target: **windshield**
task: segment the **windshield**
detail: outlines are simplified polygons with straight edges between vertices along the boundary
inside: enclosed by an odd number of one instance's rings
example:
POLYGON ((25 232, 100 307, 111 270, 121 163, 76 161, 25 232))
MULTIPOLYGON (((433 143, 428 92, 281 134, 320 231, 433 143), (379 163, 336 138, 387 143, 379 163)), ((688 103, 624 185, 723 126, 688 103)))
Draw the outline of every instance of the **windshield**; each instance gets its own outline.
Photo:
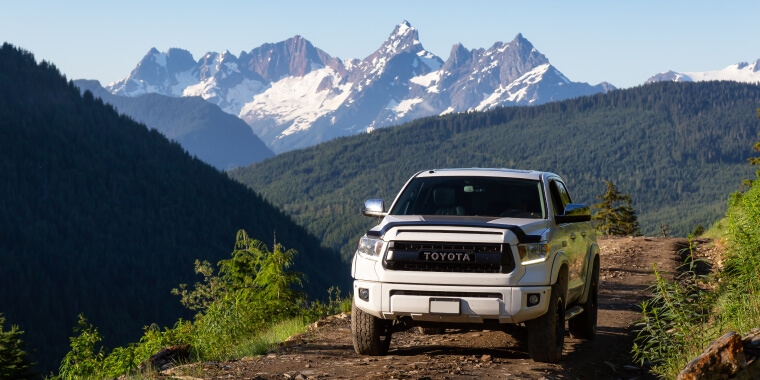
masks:
POLYGON ((534 180, 507 178, 479 177, 419 177, 412 180, 403 191, 390 213, 392 215, 450 215, 529 218, 545 218, 545 206, 543 202, 541 182, 534 180))

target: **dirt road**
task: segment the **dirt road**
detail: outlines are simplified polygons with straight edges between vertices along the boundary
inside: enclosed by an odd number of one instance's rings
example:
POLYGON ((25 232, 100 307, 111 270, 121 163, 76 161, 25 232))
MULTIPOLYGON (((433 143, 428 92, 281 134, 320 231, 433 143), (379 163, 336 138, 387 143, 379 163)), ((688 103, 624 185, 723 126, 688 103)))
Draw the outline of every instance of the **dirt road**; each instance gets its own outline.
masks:
POLYGON ((655 263, 660 271, 673 273, 680 261, 678 251, 687 245, 686 240, 672 238, 622 237, 600 239, 601 257, 598 332, 595 341, 582 341, 566 336, 563 361, 556 364, 535 363, 530 360, 525 343, 525 328, 519 328, 510 333, 499 331, 471 332, 452 330, 440 335, 423 335, 414 330, 394 334, 389 353, 383 357, 358 356, 353 350, 350 331, 350 316, 344 315, 331 317, 317 323, 311 331, 293 339, 289 344, 265 356, 245 358, 234 362, 204 364, 202 370, 179 367, 165 372, 164 376, 188 379, 494 379, 650 379, 654 378, 632 361, 630 350, 633 337, 630 325, 640 317, 638 306, 647 296, 647 289, 654 280, 653 267, 655 263))

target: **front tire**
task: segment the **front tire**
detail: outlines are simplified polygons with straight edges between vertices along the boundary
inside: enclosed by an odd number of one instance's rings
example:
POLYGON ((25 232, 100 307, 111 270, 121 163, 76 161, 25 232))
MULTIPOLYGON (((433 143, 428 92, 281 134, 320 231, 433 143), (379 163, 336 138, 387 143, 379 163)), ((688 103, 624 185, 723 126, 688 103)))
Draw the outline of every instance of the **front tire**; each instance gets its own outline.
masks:
POLYGON ((583 304, 584 312, 580 315, 568 321, 569 332, 573 338, 591 340, 595 338, 597 326, 598 302, 598 289, 600 265, 598 257, 594 262, 594 267, 592 273, 590 284, 590 292, 585 303, 583 304))
POLYGON ((565 299, 567 291, 567 278, 566 271, 562 271, 557 281, 551 288, 551 293, 549 305, 549 310, 543 316, 525 322, 528 330, 528 348, 531 360, 538 362, 555 363, 561 360, 564 343, 565 327, 565 299))
POLYGON ((351 321, 353 345, 356 353, 360 355, 382 356, 387 354, 390 344, 392 332, 390 323, 380 319, 359 309, 354 302, 352 306, 352 316, 351 321))

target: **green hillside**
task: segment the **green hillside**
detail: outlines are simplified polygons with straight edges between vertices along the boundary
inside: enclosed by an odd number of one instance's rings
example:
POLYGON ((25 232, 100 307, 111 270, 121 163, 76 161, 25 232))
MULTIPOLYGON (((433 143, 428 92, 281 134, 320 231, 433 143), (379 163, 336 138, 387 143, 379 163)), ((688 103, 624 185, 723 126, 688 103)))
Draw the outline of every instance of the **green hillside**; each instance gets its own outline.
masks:
POLYGON ((298 250, 294 270, 307 273, 306 291, 314 297, 326 298, 329 286, 350 284, 348 268, 335 251, 320 247, 320 241, 258 195, 216 169, 189 155, 179 144, 117 112, 87 91, 84 95, 50 63, 36 63, 32 55, 5 43, 0 51, 0 211, 0 311, 6 318, 6 325, 17 325, 26 332, 23 338, 43 371, 55 370, 69 347, 69 338, 81 312, 98 328, 108 348, 136 341, 142 336, 142 328, 156 322, 159 326, 171 325, 179 318, 193 317, 169 291, 182 283, 192 284, 203 279, 192 272, 196 258, 214 263, 230 257, 239 228, 272 247, 275 240, 286 248, 298 250))
POLYGON ((670 235, 685 236, 699 223, 706 227, 725 214, 727 195, 739 188, 741 181, 754 175, 754 170, 747 162, 758 135, 757 109, 760 104, 760 86, 730 82, 688 83, 666 82, 532 107, 516 107, 422 119, 396 127, 378 130, 371 133, 338 139, 303 150, 285 153, 245 168, 232 171, 231 176, 254 189, 271 202, 287 212, 330 247, 339 248, 345 260, 354 252, 357 239, 374 222, 359 213, 366 198, 381 197, 389 205, 404 182, 418 170, 448 167, 503 167, 552 171, 566 178, 575 202, 594 204, 605 190, 604 180, 612 180, 620 191, 631 195, 644 235, 660 235, 662 223, 669 228, 670 235))

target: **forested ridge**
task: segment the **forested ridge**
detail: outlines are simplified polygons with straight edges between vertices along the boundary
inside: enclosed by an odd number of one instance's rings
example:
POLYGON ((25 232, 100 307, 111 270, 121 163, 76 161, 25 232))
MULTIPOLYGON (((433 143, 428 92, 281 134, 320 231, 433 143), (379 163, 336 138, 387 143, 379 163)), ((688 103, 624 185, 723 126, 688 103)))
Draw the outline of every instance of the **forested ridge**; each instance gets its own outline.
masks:
POLYGON ((200 97, 171 97, 154 93, 133 97, 118 96, 111 94, 102 87, 98 81, 86 80, 77 80, 73 83, 83 91, 88 90, 95 96, 114 106, 119 113, 123 113, 153 129, 154 128, 172 140, 176 140, 191 154, 219 169, 226 170, 234 167, 245 166, 275 155, 258 137, 244 121, 221 110, 218 106, 207 101, 200 97))
POLYGON ((663 225, 671 236, 685 236, 697 225, 709 226, 725 213, 728 194, 740 189, 742 179, 752 177, 755 171, 746 163, 758 134, 756 110, 760 102, 760 86, 730 82, 676 83, 661 82, 538 106, 501 108, 490 111, 456 114, 420 119, 400 126, 376 130, 368 134, 341 138, 306 149, 285 153, 253 165, 231 171, 231 176, 248 185, 321 238, 327 246, 340 249, 344 259, 349 259, 361 234, 376 221, 362 216, 360 210, 365 198, 384 198, 387 207, 406 180, 417 171, 445 167, 502 167, 551 171, 562 175, 567 180, 574 202, 596 204, 605 188, 604 180, 612 181, 619 190, 631 195, 643 235, 661 235, 663 225))
POLYGON ((193 317, 169 291, 182 283, 192 284, 203 279, 192 272, 196 258, 214 263, 230 257, 238 230, 243 229, 272 248, 274 242, 297 251, 294 270, 306 273, 305 290, 313 297, 326 297, 328 288, 337 284, 346 290, 350 280, 347 266, 333 250, 321 248, 320 241, 251 190, 187 153, 179 144, 119 113, 88 91, 83 94, 49 62, 36 63, 32 54, 5 43, 0 51, 0 261, 0 310, 9 325, 18 325, 25 333, 23 338, 42 371, 54 371, 69 348, 69 338, 81 312, 99 329, 108 348, 139 340, 144 327, 156 323, 159 327, 172 324, 179 318, 193 317))

